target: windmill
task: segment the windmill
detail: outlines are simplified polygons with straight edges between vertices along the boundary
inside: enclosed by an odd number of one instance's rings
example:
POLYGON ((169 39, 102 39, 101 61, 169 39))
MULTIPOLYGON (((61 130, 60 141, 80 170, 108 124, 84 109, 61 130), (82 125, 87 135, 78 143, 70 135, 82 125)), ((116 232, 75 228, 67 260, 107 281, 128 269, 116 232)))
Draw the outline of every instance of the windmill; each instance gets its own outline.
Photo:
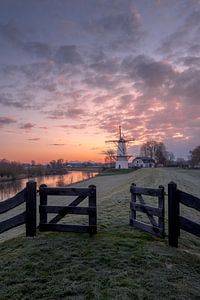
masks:
POLYGON ((117 140, 110 140, 105 142, 108 143, 114 143, 117 149, 116 159, 116 163, 115 168, 118 169, 128 169, 128 159, 132 156, 128 155, 127 156, 126 144, 127 142, 134 141, 134 139, 128 139, 128 140, 123 137, 122 134, 121 130, 121 126, 119 126, 119 139, 117 140))

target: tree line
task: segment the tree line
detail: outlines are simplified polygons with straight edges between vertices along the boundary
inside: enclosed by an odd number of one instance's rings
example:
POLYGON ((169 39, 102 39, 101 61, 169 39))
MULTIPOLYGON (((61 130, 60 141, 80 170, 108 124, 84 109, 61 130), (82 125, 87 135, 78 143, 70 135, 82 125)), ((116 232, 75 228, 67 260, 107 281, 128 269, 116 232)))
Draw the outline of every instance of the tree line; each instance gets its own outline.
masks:
POLYGON ((27 162, 27 164, 14 161, 10 161, 6 159, 0 159, 0 178, 7 177, 7 178, 16 179, 20 176, 41 176, 55 174, 63 174, 67 172, 66 167, 66 165, 69 163, 60 158, 60 159, 50 161, 49 163, 45 165, 36 163, 33 159, 29 165, 27 162))
POLYGON ((21 163, 13 161, 10 161, 5 159, 1 159, 0 162, 0 177, 10 177, 14 179, 15 179, 17 174, 22 174, 24 170, 23 165, 21 163))

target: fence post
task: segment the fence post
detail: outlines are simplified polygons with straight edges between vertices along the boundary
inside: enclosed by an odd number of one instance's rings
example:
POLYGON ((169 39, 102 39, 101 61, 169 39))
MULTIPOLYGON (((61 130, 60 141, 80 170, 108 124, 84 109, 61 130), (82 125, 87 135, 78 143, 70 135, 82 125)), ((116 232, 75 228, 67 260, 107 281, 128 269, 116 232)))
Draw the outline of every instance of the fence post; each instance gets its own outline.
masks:
MULTIPOLYGON (((48 185, 43 184, 42 185, 41 184, 39 188, 40 202, 40 206, 43 205, 47 205, 47 193, 40 188, 48 187, 46 186, 48 185)), ((39 211, 40 217, 39 226, 39 230, 41 231, 41 227, 40 225, 43 224, 47 224, 47 212, 44 210, 40 208, 39 211)))
POLYGON ((132 188, 136 187, 136 184, 134 183, 132 183, 130 188, 131 196, 130 211, 130 225, 133 225, 133 223, 136 218, 136 210, 134 210, 131 204, 136 202, 136 193, 135 195, 132 191, 132 188))
POLYGON ((179 214, 178 216, 179 210, 179 203, 177 195, 177 187, 176 183, 172 182, 171 181, 168 185, 168 229, 169 241, 169 245, 173 247, 178 247, 178 243, 179 227, 179 214))
POLYGON ((36 236, 36 196, 36 182, 34 181, 30 181, 26 183, 26 236, 27 236, 31 237, 36 236))
POLYGON ((96 187, 95 185, 91 185, 87 188, 89 188, 89 208, 95 208, 95 211, 89 212, 89 226, 91 226, 90 229, 90 235, 96 234, 97 232, 97 218, 96 201, 96 187))
POLYGON ((158 218, 158 223, 159 227, 162 231, 162 236, 164 239, 165 233, 165 218, 164 220, 165 216, 165 191, 163 186, 161 185, 159 185, 159 189, 161 189, 161 194, 158 198, 158 205, 160 210, 161 208, 162 212, 162 216, 158 218))

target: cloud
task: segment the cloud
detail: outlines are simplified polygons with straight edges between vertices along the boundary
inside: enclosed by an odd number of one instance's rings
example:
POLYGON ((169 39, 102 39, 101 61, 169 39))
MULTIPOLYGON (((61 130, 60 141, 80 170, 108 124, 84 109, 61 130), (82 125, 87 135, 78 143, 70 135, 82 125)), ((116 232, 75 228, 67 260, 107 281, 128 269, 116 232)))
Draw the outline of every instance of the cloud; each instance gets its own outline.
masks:
POLYGON ((44 43, 38 42, 34 41, 36 42, 27 42, 23 44, 23 49, 28 53, 33 54, 37 57, 51 58, 52 52, 52 47, 49 45, 44 43))
POLYGON ((189 56, 182 57, 177 60, 178 63, 183 65, 183 66, 196 68, 200 68, 200 56, 193 56, 187 55, 189 56))
POLYGON ((39 138, 30 138, 26 140, 33 141, 39 141, 41 139, 39 138))
POLYGON ((11 22, 4 24, 0 23, 0 36, 5 40, 11 44, 11 45, 16 46, 22 47, 23 45, 23 33, 12 23, 11 22))
POLYGON ((194 51, 199 48, 198 39, 199 41, 200 29, 200 9, 193 8, 193 10, 187 16, 182 23, 176 30, 176 31, 165 37, 161 44, 161 45, 158 49, 159 52, 165 54, 171 54, 181 50, 184 52, 188 47, 188 49, 192 49, 193 47, 194 51))
POLYGON ((21 124, 19 128, 21 129, 30 130, 35 127, 35 124, 31 123, 27 122, 29 123, 25 123, 21 124))
POLYGON ((62 45, 58 47, 53 47, 49 44, 43 42, 35 41, 29 41, 29 35, 25 34, 25 30, 20 30, 14 23, 10 22, 11 23, 1 24, 0 22, 0 35, 4 40, 8 42, 13 46, 18 48, 22 50, 28 54, 40 58, 50 59, 55 61, 56 63, 63 64, 68 64, 66 63, 75 64, 79 64, 83 63, 81 56, 78 51, 76 45, 62 45))
POLYGON ((138 42, 144 35, 142 27, 142 19, 140 14, 130 1, 118 1, 114 3, 104 1, 101 6, 99 10, 99 15, 97 12, 85 27, 85 30, 96 38, 96 44, 103 45, 114 50, 124 47, 125 42, 126 44, 126 49, 131 45, 132 47, 135 46, 135 42, 138 42), (95 37, 99 37, 98 39, 95 37))
POLYGON ((91 23, 91 30, 95 31, 95 33, 106 34, 110 33, 108 32, 114 33, 116 32, 122 34, 133 36, 137 34, 138 32, 138 28, 140 28, 141 23, 138 12, 136 10, 132 10, 132 12, 127 15, 125 13, 121 13, 119 12, 115 14, 110 14, 103 17, 98 20, 93 20, 91 23))
POLYGON ((39 57, 45 57, 47 58, 51 56, 52 51, 52 47, 48 44, 35 41, 28 41, 28 35, 26 34, 24 29, 22 30, 17 27, 14 23, 10 22, 5 24, 0 23, 0 36, 7 42, 13 46, 18 48, 31 55, 33 54, 34 56, 39 57))
POLYGON ((61 109, 57 109, 46 112, 46 113, 50 119, 62 119, 66 118, 77 119, 81 118, 79 117, 85 114, 84 110, 81 108, 70 108, 65 107, 65 110, 61 109))
POLYGON ((17 122, 14 118, 6 116, 4 117, 0 117, 0 127, 3 127, 5 125, 9 125, 17 122))
POLYGON ((156 87, 160 87, 164 84, 170 84, 175 76, 176 76, 176 72, 174 70, 171 65, 163 61, 157 61, 152 58, 149 57, 144 55, 140 55, 135 57, 130 56, 125 58, 122 62, 122 70, 126 72, 135 82, 141 83, 146 86, 149 87, 155 88, 156 87))
POLYGON ((100 95, 93 98, 93 102, 98 105, 98 111, 95 115, 96 126, 112 135, 116 133, 118 125, 121 124, 125 133, 131 133, 136 139, 136 143, 142 143, 147 139, 154 138, 161 140, 170 140, 170 139, 191 141, 199 134, 200 122, 200 108, 199 104, 200 86, 200 71, 193 65, 189 68, 177 71, 171 63, 163 61, 157 61, 151 57, 140 55, 138 56, 130 56, 123 60, 121 66, 121 84, 125 86, 132 80, 132 85, 122 90, 116 94, 115 91, 119 88, 114 85, 111 91, 100 95))
POLYGON ((104 52, 100 51, 99 53, 95 48, 95 52, 97 51, 96 55, 91 55, 89 58, 92 62, 88 67, 98 73, 114 74, 117 73, 117 72, 119 68, 119 59, 110 57, 108 55, 106 56, 104 52))
POLYGON ((26 95, 25 97, 24 93, 21 93, 17 95, 17 92, 15 96, 16 97, 20 99, 18 100, 14 99, 14 95, 7 93, 8 94, 3 93, 1 94, 0 95, 0 104, 1 104, 8 107, 13 107, 19 109, 25 109, 36 108, 32 98, 30 95, 26 95))
MULTIPOLYGON (((148 4, 149 11, 142 11, 142 16, 133 4, 142 9, 143 5, 139 1, 125 0, 106 1, 102 0, 90 1, 84 1, 84 9, 81 15, 79 8, 75 7, 71 16, 72 20, 68 20, 67 10, 63 10, 66 19, 59 18, 59 26, 57 16, 48 30, 49 34, 44 35, 49 18, 37 24, 30 20, 31 29, 20 27, 21 22, 15 23, 0 24, 0 35, 5 44, 21 50, 24 60, 15 61, 15 65, 2 66, 0 102, 2 109, 12 109, 17 111, 24 123, 19 125, 21 129, 28 131, 35 127, 33 116, 28 115, 29 111, 37 110, 38 116, 47 123, 50 118, 53 125, 64 129, 60 131, 80 130, 90 125, 96 132, 104 132, 114 136, 120 123, 125 133, 135 137, 138 144, 151 137, 170 139, 174 136, 176 140, 188 137, 199 136, 199 121, 198 116, 200 115, 199 100, 200 91, 199 22, 200 17, 198 9, 192 11, 191 7, 183 13, 177 11, 179 4, 161 3, 157 12, 152 14, 155 5, 148 4), (167 18, 168 13, 172 12, 169 19, 173 21, 164 32, 173 32, 161 41, 160 51, 164 58, 150 54, 157 42, 164 23, 160 17, 147 29, 152 39, 148 45, 144 39, 145 35, 144 28, 162 8, 166 14, 163 18, 167 18), (174 18, 179 12, 180 17, 177 21, 174 18), (23 115, 26 108, 27 121, 23 115), (90 14, 86 16, 86 12, 89 7, 90 14), (160 24, 161 28, 155 27, 160 24)), ((60 143, 55 143, 51 146, 65 146, 60 143)), ((27 140, 38 141, 34 137, 27 140)), ((64 4, 60 4, 58 11, 62 8, 64 4)), ((49 131, 53 130, 51 124, 49 131)))
POLYGON ((32 82, 39 82, 40 80, 44 80, 47 76, 51 75, 53 68, 52 64, 50 62, 44 61, 46 62, 39 62, 28 64, 21 65, 19 68, 23 75, 25 75, 28 80, 32 82))
POLYGON ((130 109, 130 108, 132 104, 132 102, 133 104, 135 100, 135 96, 131 94, 126 94, 124 95, 123 95, 119 98, 117 106, 118 109, 122 110, 126 109, 130 109))
POLYGON ((65 146, 65 144, 59 143, 54 143, 49 145, 53 146, 65 146))
MULTIPOLYGON (((198 70, 190 68, 180 73, 179 74, 174 81, 174 85, 172 89, 169 92, 169 96, 171 96, 171 98, 175 98, 182 99, 183 104, 190 104, 190 105, 194 104, 199 105, 200 85, 200 70, 198 70)), ((194 114, 195 112, 197 110, 194 110, 194 114)))
POLYGON ((66 64, 82 64, 83 62, 81 56, 77 50, 77 47, 74 45, 64 45, 60 47, 59 47, 55 54, 54 59, 57 63, 66 64))
POLYGON ((194 55, 198 55, 200 52, 200 44, 196 43, 192 43, 194 44, 192 45, 188 48, 188 53, 190 53, 194 55))
POLYGON ((73 129, 78 130, 83 129, 87 127, 87 125, 82 123, 83 124, 71 125, 59 125, 58 127, 64 128, 65 129, 73 129))
POLYGON ((110 74, 103 73, 105 74, 101 74, 93 73, 95 74, 90 74, 84 78, 82 82, 83 84, 87 84, 90 88, 98 88, 102 90, 102 89, 107 90, 111 90, 116 87, 120 84, 119 79, 117 76, 113 76, 110 74))

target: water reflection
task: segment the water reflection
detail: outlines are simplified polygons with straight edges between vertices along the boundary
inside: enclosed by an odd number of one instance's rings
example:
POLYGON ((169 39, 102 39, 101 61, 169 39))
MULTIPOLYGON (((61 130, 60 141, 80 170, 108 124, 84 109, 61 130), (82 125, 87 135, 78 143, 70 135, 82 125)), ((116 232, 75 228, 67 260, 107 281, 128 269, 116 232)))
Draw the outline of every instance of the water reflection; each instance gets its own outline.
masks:
MULTIPOLYGON (((38 186, 45 183, 46 185, 51 186, 63 186, 88 179, 98 174, 97 172, 81 171, 72 171, 67 174, 61 175, 55 175, 39 177, 34 178, 36 181, 38 186)), ((4 182, 0 183, 0 201, 2 201, 13 196, 18 192, 23 189, 26 185, 26 182, 30 179, 28 178, 24 178, 26 179, 16 180, 17 181, 4 182)))

